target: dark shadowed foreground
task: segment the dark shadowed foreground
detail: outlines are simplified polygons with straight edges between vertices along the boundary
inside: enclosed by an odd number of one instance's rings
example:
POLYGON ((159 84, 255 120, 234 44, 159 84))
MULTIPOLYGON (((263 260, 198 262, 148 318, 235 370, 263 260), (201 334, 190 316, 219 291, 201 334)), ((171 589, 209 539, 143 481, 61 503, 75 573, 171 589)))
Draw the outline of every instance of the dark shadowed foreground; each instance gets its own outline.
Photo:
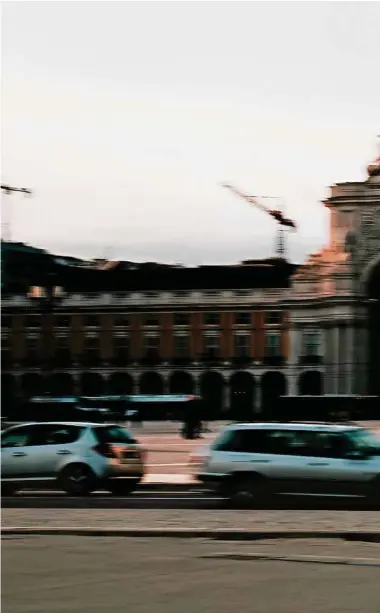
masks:
POLYGON ((250 543, 214 542, 203 540, 72 537, 3 537, 2 574, 2 613, 126 613, 231 613, 234 609, 240 613, 256 611, 262 613, 378 613, 380 596, 380 545, 337 541, 284 541, 250 543))

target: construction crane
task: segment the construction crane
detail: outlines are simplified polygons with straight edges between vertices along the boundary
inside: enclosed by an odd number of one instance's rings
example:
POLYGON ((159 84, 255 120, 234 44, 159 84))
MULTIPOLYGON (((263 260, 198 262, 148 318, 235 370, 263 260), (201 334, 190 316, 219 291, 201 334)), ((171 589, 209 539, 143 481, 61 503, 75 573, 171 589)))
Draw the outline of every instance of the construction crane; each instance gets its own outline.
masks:
POLYGON ((258 197, 249 195, 242 192, 230 184, 222 184, 222 187, 228 189, 238 196, 246 201, 253 206, 260 209, 264 212, 272 217, 278 224, 278 230, 276 242, 276 254, 279 258, 284 259, 285 253, 285 244, 284 229, 295 230, 297 229, 296 223, 289 218, 285 217, 282 210, 278 209, 272 209, 264 205, 259 199, 278 199, 274 197, 258 197))
MULTIPOLYGON (((2 211, 3 239, 10 242, 11 240, 11 209, 6 210, 6 207, 4 206, 2 211)), ((6 195, 10 195, 15 192, 20 192, 26 195, 31 195, 32 193, 31 189, 15 187, 5 184, 1 184, 1 191, 6 195)))

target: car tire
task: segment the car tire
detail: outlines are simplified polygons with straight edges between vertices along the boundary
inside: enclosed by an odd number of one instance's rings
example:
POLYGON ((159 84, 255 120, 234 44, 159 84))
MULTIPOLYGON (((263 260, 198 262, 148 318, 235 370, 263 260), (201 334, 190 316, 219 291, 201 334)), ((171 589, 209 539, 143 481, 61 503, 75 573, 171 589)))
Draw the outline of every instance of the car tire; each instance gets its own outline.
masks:
POLYGON ((380 477, 377 477, 377 478, 373 480, 370 486, 370 490, 367 496, 367 501, 370 505, 375 507, 376 509, 380 509, 380 477))
POLYGON ((60 474, 58 479, 60 487, 68 494, 74 496, 84 496, 90 494, 95 489, 97 481, 93 472, 87 465, 79 463, 74 463, 65 467, 60 474))
POLYGON ((110 479, 106 485, 106 489, 114 495, 119 496, 127 496, 133 493, 136 488, 140 482, 140 479, 125 479, 119 478, 121 479, 110 479))
POLYGON ((1 486, 1 495, 6 497, 15 495, 17 493, 17 489, 15 485, 12 483, 2 483, 1 486))
POLYGON ((228 487, 227 499, 230 506, 241 509, 251 508, 261 504, 268 498, 268 487, 264 478, 254 475, 240 475, 233 478, 228 487))

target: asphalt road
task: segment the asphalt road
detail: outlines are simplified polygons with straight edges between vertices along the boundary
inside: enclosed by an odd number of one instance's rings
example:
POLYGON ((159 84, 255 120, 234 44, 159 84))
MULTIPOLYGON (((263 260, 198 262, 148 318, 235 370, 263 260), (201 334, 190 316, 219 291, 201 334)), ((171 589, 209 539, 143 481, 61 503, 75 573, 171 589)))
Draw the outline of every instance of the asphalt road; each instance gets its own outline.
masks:
POLYGON ((244 613, 326 613, 379 613, 380 545, 325 541, 316 546, 314 542, 289 541, 246 543, 221 543, 204 540, 134 539, 83 537, 2 537, 2 611, 6 613, 122 613, 129 610, 135 613, 230 613, 234 610, 244 613))
MULTIPOLYGON (((221 498, 191 487, 185 487, 177 488, 169 485, 164 489, 153 490, 145 489, 137 490, 133 495, 124 497, 117 497, 101 491, 85 497, 71 497, 61 492, 23 492, 13 497, 2 497, 2 509, 132 509, 194 509, 214 511, 222 508, 227 508, 225 501, 221 498)), ((372 510, 376 508, 361 498, 325 497, 327 498, 292 496, 281 495, 271 501, 256 505, 255 509, 312 510, 372 510)))

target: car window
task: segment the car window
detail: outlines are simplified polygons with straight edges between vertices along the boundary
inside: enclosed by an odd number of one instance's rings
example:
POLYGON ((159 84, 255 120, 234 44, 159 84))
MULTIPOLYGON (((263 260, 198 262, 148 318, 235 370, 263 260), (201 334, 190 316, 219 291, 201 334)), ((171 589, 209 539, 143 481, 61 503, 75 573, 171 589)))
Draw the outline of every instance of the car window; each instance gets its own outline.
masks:
POLYGON ((31 444, 37 446, 44 445, 63 445, 75 442, 78 438, 82 429, 78 426, 64 425, 56 425, 42 424, 37 426, 33 430, 33 434, 31 444))
POLYGON ((95 433, 97 438, 100 443, 123 443, 136 444, 137 442, 133 437, 128 431, 127 429, 116 426, 108 426, 106 427, 99 427, 95 428, 95 433))
POLYGON ((4 433, 1 437, 1 448, 24 447, 31 444, 32 432, 32 428, 18 428, 4 433))

